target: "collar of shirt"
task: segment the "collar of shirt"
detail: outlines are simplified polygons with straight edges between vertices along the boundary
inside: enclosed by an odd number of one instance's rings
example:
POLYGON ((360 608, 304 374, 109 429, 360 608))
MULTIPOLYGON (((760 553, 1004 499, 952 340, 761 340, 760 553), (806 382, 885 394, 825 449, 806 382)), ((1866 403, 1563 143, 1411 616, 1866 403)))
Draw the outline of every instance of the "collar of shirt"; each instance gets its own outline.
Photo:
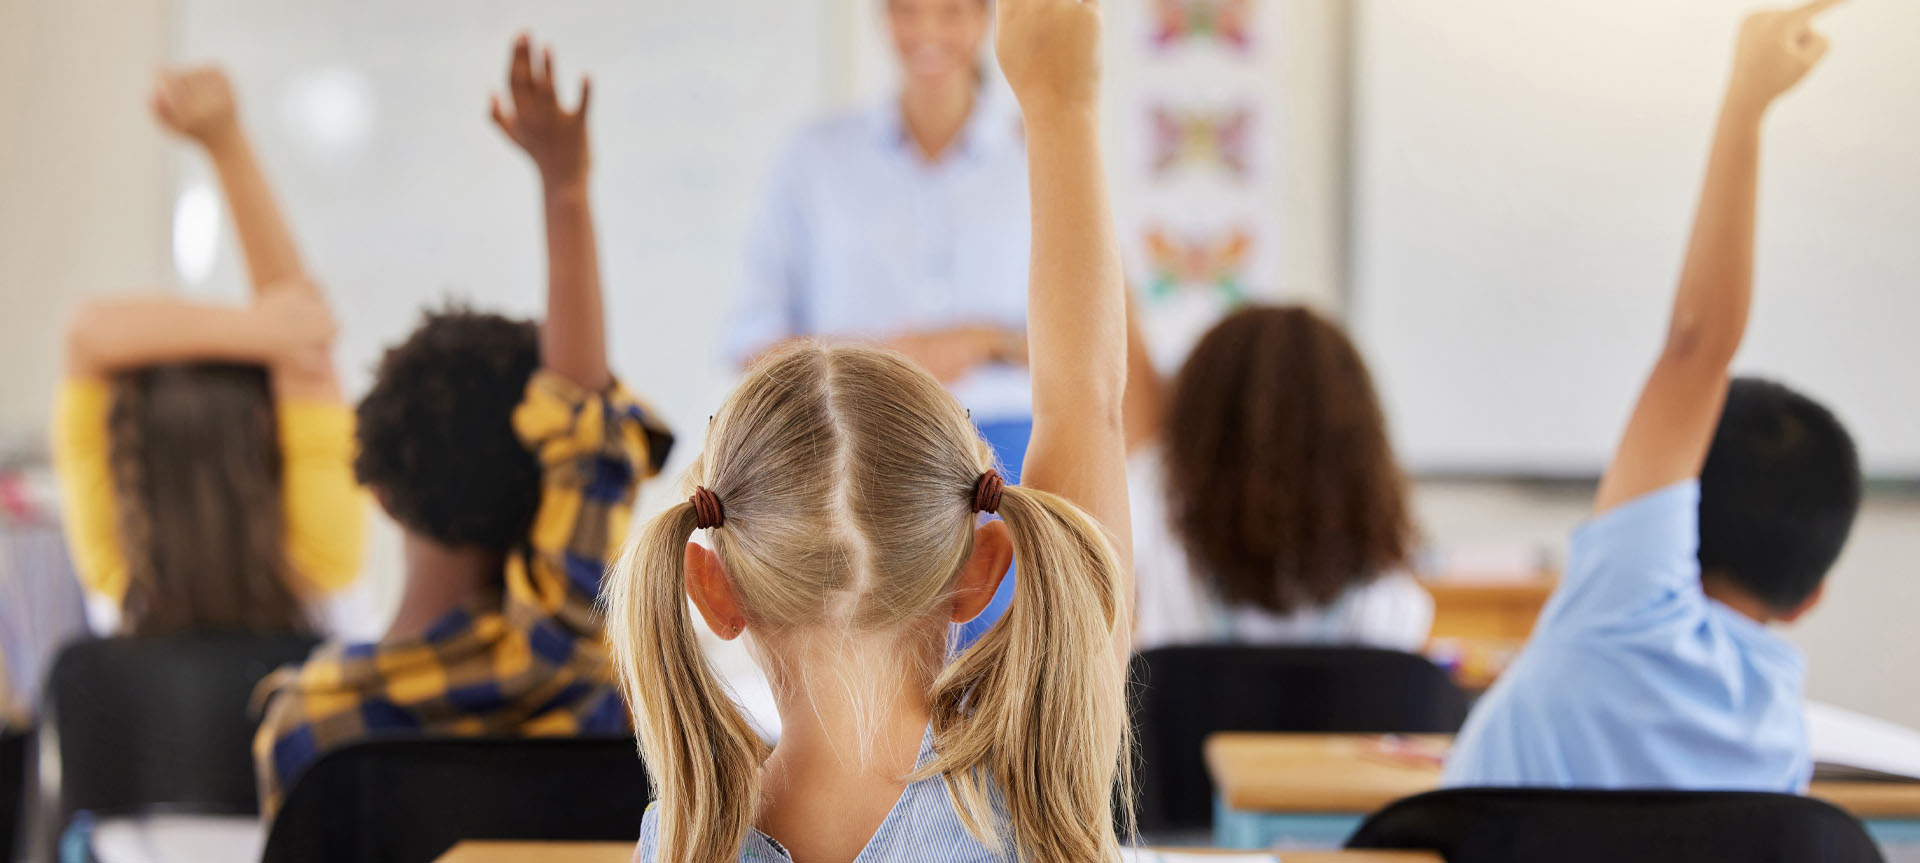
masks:
MULTIPOLYGON (((978 158, 994 154, 1006 147, 1019 143, 1023 134, 1020 115, 1010 94, 990 81, 983 82, 976 92, 973 108, 959 136, 940 161, 945 162, 955 157, 978 158)), ((903 113, 900 94, 895 93, 875 104, 869 114, 869 123, 877 144, 885 148, 906 152, 913 146, 903 113)))

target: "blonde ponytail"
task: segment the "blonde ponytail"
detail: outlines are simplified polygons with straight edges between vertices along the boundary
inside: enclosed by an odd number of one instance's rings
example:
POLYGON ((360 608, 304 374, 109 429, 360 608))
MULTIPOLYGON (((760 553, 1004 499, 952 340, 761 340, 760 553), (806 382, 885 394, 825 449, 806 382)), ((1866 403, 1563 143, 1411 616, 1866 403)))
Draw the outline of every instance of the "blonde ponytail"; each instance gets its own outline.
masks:
POLYGON ((1011 533, 1017 565, 1015 597, 1001 621, 937 677, 931 690, 936 758, 920 775, 943 775, 965 825, 980 839, 993 843, 996 793, 1001 796, 1019 848, 1009 849, 1026 861, 1110 861, 1118 855, 1112 808, 1115 783, 1128 784, 1124 676, 1113 657, 1112 632, 1123 609, 1116 557, 1102 529, 1077 507, 1052 493, 1007 486, 999 512, 1011 533))
POLYGON ((659 860, 717 863, 735 860, 752 821, 758 789, 758 771, 769 749, 740 712, 710 668, 698 644, 688 607, 685 571, 686 546, 695 528, 695 507, 684 502, 654 518, 628 547, 612 572, 607 595, 607 631, 627 700, 634 709, 638 733, 660 809, 659 860))

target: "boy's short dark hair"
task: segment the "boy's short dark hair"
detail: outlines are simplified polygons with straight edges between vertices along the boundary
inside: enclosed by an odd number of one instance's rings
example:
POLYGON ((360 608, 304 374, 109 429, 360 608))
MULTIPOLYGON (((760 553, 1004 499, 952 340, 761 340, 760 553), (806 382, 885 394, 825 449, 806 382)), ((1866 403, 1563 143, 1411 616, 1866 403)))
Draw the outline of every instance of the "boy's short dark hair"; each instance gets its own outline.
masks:
POLYGON ((1827 408, 1779 383, 1753 378, 1734 379, 1701 475, 1699 562, 1705 572, 1719 574, 1781 613, 1796 609, 1816 591, 1843 548, 1862 499, 1862 477, 1855 446, 1843 424, 1827 408))
POLYGON ((377 492, 389 514, 407 530, 446 545, 506 552, 524 543, 540 501, 540 472, 536 460, 513 431, 512 416, 540 362, 537 324, 452 306, 428 312, 420 326, 402 343, 388 350, 379 364, 374 385, 357 407, 358 454, 354 466, 358 482, 377 492))

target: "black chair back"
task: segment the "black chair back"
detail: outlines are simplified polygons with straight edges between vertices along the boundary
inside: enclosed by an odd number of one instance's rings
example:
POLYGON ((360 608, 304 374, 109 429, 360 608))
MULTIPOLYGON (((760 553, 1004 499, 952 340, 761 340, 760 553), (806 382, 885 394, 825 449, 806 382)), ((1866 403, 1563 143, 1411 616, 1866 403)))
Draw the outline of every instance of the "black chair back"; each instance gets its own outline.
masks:
POLYGON ((27 780, 28 755, 33 737, 30 732, 8 731, 0 734, 0 859, 13 860, 24 850, 17 848, 18 830, 23 813, 27 780))
POLYGON ((1141 833, 1164 836, 1204 831, 1211 825, 1214 790, 1203 759, 1204 741, 1213 734, 1226 731, 1323 733, 1452 733, 1464 722, 1467 699, 1442 669, 1418 655, 1370 648, 1219 646, 1164 647, 1136 655, 1131 667, 1133 707, 1137 738, 1136 808, 1141 833))
POLYGON ((264 863, 327 863, 349 860, 365 863, 429 863, 463 840, 567 841, 637 841, 651 787, 632 737, 612 738, 386 738, 352 744, 323 755, 295 780, 271 828, 264 863))
POLYGON ((1622 791, 1523 789, 1455 789, 1427 793, 1395 802, 1369 818, 1347 843, 1350 848, 1432 850, 1451 863, 1508 863, 1515 861, 1555 860, 1564 863, 1713 863, 1717 861, 1748 863, 1881 863, 1883 857, 1858 820, 1824 801, 1794 795, 1740 792, 1622 791))
POLYGON ((257 723, 249 704, 259 681, 280 666, 304 661, 318 642, 309 636, 232 636, 88 639, 72 643, 62 650, 50 671, 42 714, 42 750, 58 753, 58 765, 42 765, 42 788, 57 795, 62 826, 74 810, 89 810, 104 816, 165 812, 247 815, 259 812, 251 746, 257 723))

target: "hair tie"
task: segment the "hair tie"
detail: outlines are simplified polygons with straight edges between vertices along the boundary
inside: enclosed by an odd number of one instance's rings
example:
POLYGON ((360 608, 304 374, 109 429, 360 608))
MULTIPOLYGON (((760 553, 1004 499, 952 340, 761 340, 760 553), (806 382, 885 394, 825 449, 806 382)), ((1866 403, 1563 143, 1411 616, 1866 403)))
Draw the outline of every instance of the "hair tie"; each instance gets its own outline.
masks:
POLYGON ((697 529, 717 528, 723 526, 725 519, 724 508, 720 499, 716 494, 704 486, 699 486, 690 499, 695 512, 697 529))
POLYGON ((990 469, 981 475, 977 482, 972 507, 974 512, 980 513, 996 514, 1001 502, 1005 483, 996 469, 990 469))

